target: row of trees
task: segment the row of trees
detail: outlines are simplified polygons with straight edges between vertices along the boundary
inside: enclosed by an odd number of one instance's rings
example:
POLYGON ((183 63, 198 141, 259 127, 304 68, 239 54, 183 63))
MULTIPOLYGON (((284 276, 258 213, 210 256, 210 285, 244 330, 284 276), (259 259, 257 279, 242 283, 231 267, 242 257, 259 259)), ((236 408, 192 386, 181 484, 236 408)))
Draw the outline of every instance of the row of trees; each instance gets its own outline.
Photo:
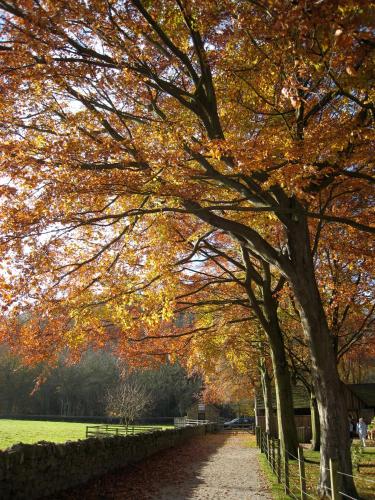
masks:
POLYGON ((188 377, 184 369, 178 364, 165 364, 158 368, 140 369, 128 373, 121 361, 107 351, 86 352, 78 364, 69 364, 67 356, 61 355, 57 367, 49 367, 44 364, 33 366, 24 366, 19 358, 10 352, 6 346, 0 348, 0 414, 9 416, 14 415, 55 415, 73 417, 90 416, 119 415, 110 402, 115 400, 118 389, 126 387, 136 388, 137 397, 143 394, 147 394, 147 403, 136 417, 164 417, 183 416, 198 395, 201 387, 201 380, 197 377, 188 377), (36 388, 36 382, 42 378, 44 379, 36 388))
MULTIPOLYGON (((195 253, 202 253, 204 262, 197 271, 199 277, 189 293, 189 306, 199 310, 210 307, 217 323, 222 322, 221 327, 207 338, 196 339, 190 356, 213 380, 214 389, 224 392, 230 389, 225 381, 233 380, 236 375, 247 379, 246 390, 255 385, 260 375, 263 396, 266 403, 266 423, 268 432, 274 433, 271 396, 271 384, 275 386, 278 424, 284 446, 293 454, 297 451, 297 439, 290 382, 303 384, 311 396, 311 407, 314 434, 313 448, 318 450, 320 446, 319 414, 312 375, 312 365, 309 356, 309 347, 303 334, 293 295, 285 280, 279 275, 273 275, 268 264, 248 254, 228 252, 229 247, 221 237, 220 242, 201 242, 195 253)), ((325 274, 326 293, 324 302, 331 331, 331 339, 335 354, 337 368, 343 381, 348 383, 361 382, 371 373, 374 345, 373 327, 374 319, 373 296, 371 290, 371 282, 365 283, 358 274, 355 280, 352 273, 340 260, 340 255, 337 251, 333 267, 334 275, 325 274), (359 364, 363 370, 355 370, 359 364)), ((320 262, 316 267, 321 272, 323 266, 320 262)))
POLYGON ((9 321, 3 321, 3 337, 31 363, 53 358, 67 345, 78 354, 89 343, 100 346, 116 337, 119 353, 133 364, 150 362, 151 357, 178 356, 208 371, 224 358, 213 354, 229 349, 231 362, 250 372, 259 365, 266 391, 271 364, 276 388, 279 430, 283 447, 294 451, 297 444, 291 409, 290 366, 309 384, 319 412, 322 439, 319 494, 330 497, 329 458, 337 459, 343 476, 342 492, 355 497, 345 403, 341 390, 338 363, 360 341, 373 342, 371 292, 373 214, 372 167, 374 104, 372 53, 374 45, 369 4, 350 0, 337 2, 253 1, 194 2, 177 0, 53 3, 1 0, 1 76, 2 202, 1 242, 5 272, 1 280, 4 309, 9 321), (21 325, 10 321, 28 306, 33 310, 32 319, 21 325), (194 311, 186 322, 173 320, 174 316, 194 311))

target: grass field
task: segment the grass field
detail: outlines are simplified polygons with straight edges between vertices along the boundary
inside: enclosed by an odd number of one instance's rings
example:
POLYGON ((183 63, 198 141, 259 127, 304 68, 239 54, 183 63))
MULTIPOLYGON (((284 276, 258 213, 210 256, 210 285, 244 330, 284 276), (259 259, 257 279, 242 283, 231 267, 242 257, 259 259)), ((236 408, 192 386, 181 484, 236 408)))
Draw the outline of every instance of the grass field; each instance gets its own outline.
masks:
POLYGON ((34 443, 40 441, 48 441, 57 443, 61 443, 69 440, 73 441, 85 438, 86 425, 97 425, 90 423, 79 423, 63 422, 41 421, 17 420, 6 420, 0 419, 0 451, 17 443, 34 443))
POLYGON ((49 441, 59 443, 69 440, 85 439, 85 433, 86 425, 91 425, 93 424, 62 422, 40 421, 16 420, 4 420, 0 419, 0 449, 4 449, 20 442, 25 443, 34 443, 38 441, 49 441))

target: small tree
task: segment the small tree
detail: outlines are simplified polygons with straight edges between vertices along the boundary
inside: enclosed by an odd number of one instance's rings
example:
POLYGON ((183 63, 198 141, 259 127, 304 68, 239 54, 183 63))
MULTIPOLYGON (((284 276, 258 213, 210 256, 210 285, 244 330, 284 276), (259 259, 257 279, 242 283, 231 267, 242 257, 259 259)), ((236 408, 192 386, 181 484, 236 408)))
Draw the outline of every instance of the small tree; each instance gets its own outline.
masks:
POLYGON ((112 416, 119 417, 121 423, 127 426, 143 413, 146 408, 151 404, 151 396, 145 388, 136 380, 127 377, 122 379, 117 387, 107 393, 106 403, 107 413, 112 416))

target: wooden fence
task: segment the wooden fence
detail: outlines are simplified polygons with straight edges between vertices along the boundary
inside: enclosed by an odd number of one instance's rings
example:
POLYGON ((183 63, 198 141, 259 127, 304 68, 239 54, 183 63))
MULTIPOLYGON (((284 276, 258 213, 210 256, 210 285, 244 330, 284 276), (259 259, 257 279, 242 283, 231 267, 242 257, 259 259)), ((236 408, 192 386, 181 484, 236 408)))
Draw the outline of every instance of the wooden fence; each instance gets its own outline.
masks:
POLYGON ((159 426, 135 425, 128 425, 130 426, 122 425, 93 425, 91 426, 86 426, 86 438, 93 437, 107 437, 110 435, 126 435, 144 433, 154 432, 159 430, 163 430, 163 427, 159 426))
POLYGON ((182 427, 191 426, 202 425, 211 423, 213 423, 208 420, 200 420, 190 419, 186 417, 175 417, 174 419, 174 423, 175 427, 182 427))

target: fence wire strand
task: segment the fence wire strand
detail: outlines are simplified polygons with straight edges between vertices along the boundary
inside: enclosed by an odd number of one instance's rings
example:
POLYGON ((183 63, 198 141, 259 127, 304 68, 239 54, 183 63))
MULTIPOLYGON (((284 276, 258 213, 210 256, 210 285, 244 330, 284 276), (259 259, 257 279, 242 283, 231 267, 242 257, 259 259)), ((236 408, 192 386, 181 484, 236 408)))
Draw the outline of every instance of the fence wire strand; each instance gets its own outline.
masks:
MULTIPOLYGON (((267 434, 259 429, 257 436, 257 441, 261 450, 265 455, 266 459, 271 470, 284 487, 288 495, 292 498, 298 500, 302 494, 314 500, 319 498, 306 491, 308 478, 300 473, 300 466, 297 471, 293 471, 289 466, 289 457, 295 460, 299 463, 307 463, 312 466, 331 472, 331 469, 310 460, 301 459, 285 449, 285 457, 281 453, 279 440, 269 437, 267 438, 267 434), (300 483, 294 482, 302 480, 306 483, 303 491, 300 483), (293 490, 297 490, 298 495, 293 490), (275 441, 277 445, 275 448, 275 441)), ((353 497, 339 490, 339 494, 350 500, 358 500, 358 498, 353 497)), ((358 476, 354 476, 337 470, 337 474, 354 478, 358 480, 358 476)), ((359 479, 375 484, 375 480, 361 476, 359 479)), ((333 491, 331 487, 325 486, 326 489, 331 492, 333 491)))
POLYGON ((345 497, 350 499, 351 500, 359 500, 356 498, 351 496, 340 491, 338 492, 345 497))
MULTIPOLYGON (((360 478, 362 480, 373 483, 375 484, 375 480, 365 477, 361 475, 360 478)), ((354 479, 358 478, 358 476, 353 476, 353 475, 338 471, 338 474, 343 475, 348 477, 352 477, 354 479)))

